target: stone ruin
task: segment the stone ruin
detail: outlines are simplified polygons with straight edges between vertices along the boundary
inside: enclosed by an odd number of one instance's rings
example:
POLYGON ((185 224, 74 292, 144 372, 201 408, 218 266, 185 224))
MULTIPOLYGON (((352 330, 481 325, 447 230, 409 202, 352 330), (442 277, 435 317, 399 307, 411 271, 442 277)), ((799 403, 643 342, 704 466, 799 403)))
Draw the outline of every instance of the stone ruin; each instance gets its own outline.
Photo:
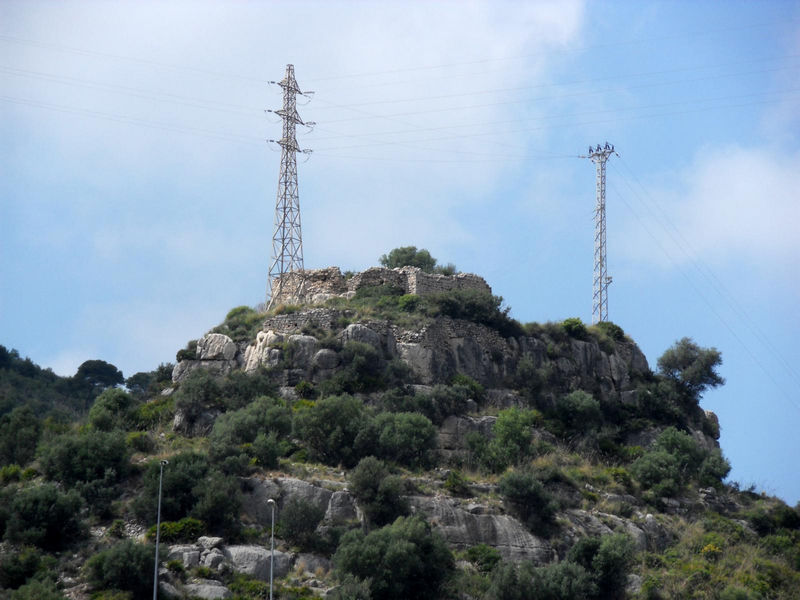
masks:
MULTIPOLYGON (((407 266, 400 268, 373 267, 347 278, 338 267, 330 267, 322 269, 306 270, 301 273, 291 273, 284 276, 293 279, 284 288, 295 289, 294 278, 301 276, 304 280, 300 297, 286 295, 275 297, 275 304, 318 304, 334 297, 352 297, 359 288, 388 285, 402 289, 405 294, 426 295, 454 290, 469 289, 491 293, 491 288, 481 276, 462 272, 454 275, 430 274, 416 267, 407 266)), ((276 279, 271 288, 278 288, 276 279)))

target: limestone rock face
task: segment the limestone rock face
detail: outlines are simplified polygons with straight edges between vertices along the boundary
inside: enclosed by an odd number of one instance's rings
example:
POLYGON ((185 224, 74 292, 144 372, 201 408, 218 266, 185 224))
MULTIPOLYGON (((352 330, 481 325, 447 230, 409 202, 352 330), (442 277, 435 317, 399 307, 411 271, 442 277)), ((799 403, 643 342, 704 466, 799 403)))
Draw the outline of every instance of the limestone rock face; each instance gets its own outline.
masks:
MULTIPOLYGON (((209 600, 226 599, 231 597, 231 592, 221 583, 215 580, 207 580, 203 579, 195 582, 184 584, 184 590, 189 597, 196 597, 205 600, 209 600)), ((180 597, 176 595, 175 597, 180 597)))
POLYGON ((538 564, 545 564, 553 561, 557 554, 546 540, 535 537, 517 520, 507 515, 499 514, 475 514, 460 506, 458 501, 451 498, 443 497, 411 496, 409 499, 413 509, 424 514, 451 547, 460 550, 482 543, 495 547, 505 559, 514 561, 531 560, 538 564))
POLYGON ((238 348, 231 338, 223 334, 217 333, 209 333, 197 342, 197 355, 199 360, 224 360, 229 361, 234 359, 238 348))
POLYGON ((319 508, 327 514, 329 510, 346 512, 346 500, 341 494, 350 495, 345 492, 339 492, 333 509, 330 509, 331 500, 335 493, 330 490, 298 479, 281 477, 272 479, 249 478, 245 480, 249 492, 243 495, 242 507, 243 513, 250 520, 266 527, 270 526, 272 517, 271 508, 267 501, 273 498, 276 502, 276 521, 279 517, 281 509, 291 500, 300 500, 311 503, 319 508))
MULTIPOLYGON (((263 581, 269 580, 271 554, 269 549, 255 545, 237 545, 226 547, 223 552, 225 556, 231 563, 232 568, 237 572, 249 575, 263 581)), ((275 551, 274 556, 274 578, 284 577, 290 571, 293 558, 291 554, 275 551)))

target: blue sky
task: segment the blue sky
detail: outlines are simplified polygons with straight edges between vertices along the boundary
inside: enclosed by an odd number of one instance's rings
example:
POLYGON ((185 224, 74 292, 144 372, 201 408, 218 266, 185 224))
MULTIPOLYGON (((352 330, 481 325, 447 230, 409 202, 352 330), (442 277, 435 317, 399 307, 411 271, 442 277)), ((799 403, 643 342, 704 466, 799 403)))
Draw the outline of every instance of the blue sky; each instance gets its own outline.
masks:
POLYGON ((609 316, 637 341, 653 366, 662 352, 683 335, 722 351, 725 386, 707 394, 701 404, 719 415, 722 448, 733 464, 732 479, 797 503, 800 483, 794 463, 800 454, 800 314, 798 185, 800 177, 800 9, 794 2, 18 2, 6 0, 0 12, 0 342, 65 376, 86 359, 103 358, 130 375, 174 359, 175 351, 219 322, 231 307, 263 301, 273 224, 279 153, 264 140, 280 136, 278 118, 263 111, 280 107, 278 81, 291 61, 301 87, 316 92, 299 113, 318 126, 298 139, 315 153, 298 165, 306 266, 362 269, 399 244, 426 247, 441 261, 484 276, 522 322, 592 317, 594 166, 583 155, 589 144, 613 142, 620 154, 608 164, 609 316))

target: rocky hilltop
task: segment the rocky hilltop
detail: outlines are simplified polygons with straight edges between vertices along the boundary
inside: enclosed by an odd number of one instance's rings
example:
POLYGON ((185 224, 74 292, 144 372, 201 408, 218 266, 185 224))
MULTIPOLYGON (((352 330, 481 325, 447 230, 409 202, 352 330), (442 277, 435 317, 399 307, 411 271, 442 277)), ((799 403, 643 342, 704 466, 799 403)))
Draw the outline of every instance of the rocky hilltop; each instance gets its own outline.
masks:
POLYGON ((149 590, 128 581, 124 565, 134 565, 150 552, 161 459, 170 461, 165 467, 160 587, 162 595, 177 598, 263 598, 270 572, 270 534, 276 517, 274 574, 279 598, 449 598, 493 600, 503 598, 796 598, 800 587, 800 513, 776 500, 722 483, 730 467, 719 449, 717 417, 699 407, 703 390, 723 383, 714 370, 721 360, 717 350, 700 348, 686 337, 665 352, 654 372, 635 342, 612 322, 588 327, 576 319, 540 324, 518 324, 484 280, 472 274, 433 275, 414 268, 375 268, 346 276, 333 267, 306 273, 302 296, 262 314, 244 306, 231 310, 224 322, 177 353, 177 363, 129 378, 126 391, 110 387, 97 395, 87 416, 42 443, 24 472, 3 466, 4 495, 11 512, 3 523, 35 518, 21 508, 46 489, 49 503, 82 502, 82 517, 36 539, 9 524, 0 554, 0 586, 8 586, 25 544, 34 544, 57 557, 58 586, 69 599, 110 598, 116 588, 141 598, 149 590))

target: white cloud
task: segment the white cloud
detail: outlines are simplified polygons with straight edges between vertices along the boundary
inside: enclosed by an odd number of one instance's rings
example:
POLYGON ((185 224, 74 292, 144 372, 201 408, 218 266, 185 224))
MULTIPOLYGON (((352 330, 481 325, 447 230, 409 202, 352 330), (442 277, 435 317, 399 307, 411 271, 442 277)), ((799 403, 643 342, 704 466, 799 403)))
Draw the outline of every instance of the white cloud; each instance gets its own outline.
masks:
POLYGON ((630 189, 618 183, 616 187, 640 220, 629 218, 623 227, 625 231, 615 242, 628 260, 675 266, 698 259, 712 264, 730 266, 736 263, 758 265, 765 269, 795 264, 800 256, 800 238, 797 234, 797 224, 800 220, 800 206, 795 198, 800 170, 800 153, 789 154, 764 147, 727 146, 723 148, 705 149, 699 153, 694 163, 675 179, 676 185, 662 182, 662 187, 648 193, 634 183, 630 189))

